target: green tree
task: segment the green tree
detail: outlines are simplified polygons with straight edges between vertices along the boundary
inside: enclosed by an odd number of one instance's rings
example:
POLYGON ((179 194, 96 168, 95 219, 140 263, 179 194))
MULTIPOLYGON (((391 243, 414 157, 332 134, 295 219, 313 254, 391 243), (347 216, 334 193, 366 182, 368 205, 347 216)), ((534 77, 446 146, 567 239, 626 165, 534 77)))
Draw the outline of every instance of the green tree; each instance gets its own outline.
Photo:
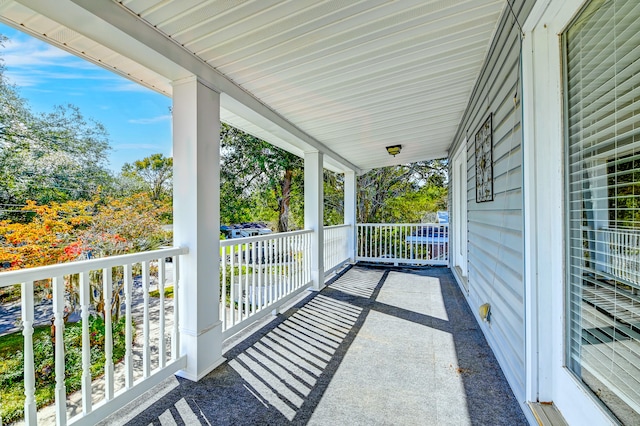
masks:
POLYGON ((295 155, 273 146, 268 143, 231 126, 223 124, 221 130, 221 201, 221 216, 224 221, 233 222, 242 217, 246 217, 241 206, 256 206, 264 202, 273 211, 277 213, 277 228, 279 232, 285 232, 296 226, 292 219, 291 210, 291 200, 296 180, 302 176, 303 160, 295 155))
POLYGON ((41 114, 33 114, 28 104, 19 94, 15 86, 9 84, 4 73, 4 65, 0 63, 0 204, 25 204, 27 200, 34 200, 40 203, 87 199, 100 187, 110 185, 111 176, 106 167, 109 148, 107 132, 103 125, 93 120, 85 118, 77 107, 71 105, 55 107, 52 112, 41 114))
POLYGON ((130 180, 129 184, 135 188, 138 193, 140 189, 148 192, 152 200, 156 201, 171 196, 172 191, 173 161, 172 157, 165 157, 160 152, 131 163, 125 163, 122 169, 122 176, 126 179, 130 180))
POLYGON ((342 224, 344 221, 344 175, 326 170, 324 172, 324 225, 327 226, 342 224))
POLYGON ((430 160, 372 170, 358 177, 357 215, 359 223, 392 222, 411 222, 420 221, 425 213, 446 209, 446 192, 447 160, 430 160))

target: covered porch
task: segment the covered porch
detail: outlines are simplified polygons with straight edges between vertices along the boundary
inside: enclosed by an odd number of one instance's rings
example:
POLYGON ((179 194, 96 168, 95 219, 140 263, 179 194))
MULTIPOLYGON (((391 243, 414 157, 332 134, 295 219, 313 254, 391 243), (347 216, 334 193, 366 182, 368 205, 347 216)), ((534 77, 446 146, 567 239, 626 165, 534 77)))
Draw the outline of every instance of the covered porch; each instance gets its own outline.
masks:
MULTIPOLYGON (((78 276, 85 316, 90 272, 100 271, 106 295, 112 292, 113 267, 123 271, 124 299, 131 300, 133 268, 142 271, 142 290, 148 295, 150 266, 157 267, 160 292, 156 354, 150 335, 148 297, 144 297, 141 368, 134 362, 129 335, 122 386, 117 388, 113 362, 105 363, 105 392, 93 403, 91 374, 83 376, 82 407, 68 417, 64 377, 56 374, 55 422, 93 424, 108 418, 125 404, 167 379, 148 407, 120 418, 139 423, 287 423, 387 422, 536 424, 540 408, 556 406, 569 424, 637 424, 640 417, 638 378, 625 367, 638 365, 638 315, 620 316, 638 308, 638 260, 637 172, 640 168, 638 27, 640 8, 637 1, 540 0, 380 1, 301 1, 7 0, 0 3, 2 21, 172 98, 174 185, 174 248, 125 256, 0 274, 0 286, 21 283, 25 350, 25 418, 28 424, 38 423, 31 346, 34 280, 52 279, 57 339, 55 372, 64 370, 63 328, 65 276, 78 276), (304 159, 304 230, 230 243, 219 241, 220 122, 230 124, 304 159), (357 224, 357 177, 369 169, 446 157, 449 161, 451 229, 429 224, 357 224), (324 227, 323 169, 344 175, 344 222, 339 227, 324 227), (165 259, 173 258, 174 322, 170 322, 164 300, 165 259), (358 260, 383 263, 387 269, 352 268, 325 287, 325 278, 358 260), (629 230, 608 205, 629 197, 629 230), (491 306, 490 322, 482 321, 479 308, 491 306), (247 326, 250 334, 241 342, 232 337, 247 326), (425 264, 451 268, 396 269, 425 264), (633 195, 616 195, 620 186, 631 187, 633 195), (564 121, 568 106, 575 105, 571 123, 564 121), (564 92, 566 83, 577 84, 571 97, 564 92), (401 146, 400 154, 390 156, 385 148, 401 146), (567 79, 569 62, 580 72, 567 79), (574 145, 569 145, 568 130, 576 130, 574 145), (570 46, 574 31, 583 40, 570 46)), ((556 410, 555 424, 565 422, 556 410)))
POLYGON ((261 320, 223 345, 226 362, 197 382, 172 377, 105 420, 100 424, 348 424, 416 424, 433 425, 456 424, 522 425, 527 421, 461 292, 448 269, 440 267, 418 267, 366 266, 360 264, 343 269, 321 292, 306 293, 283 308, 279 315, 261 320))
MULTIPOLYGON (((500 19, 507 19, 502 0, 467 1, 456 5, 440 4, 369 2, 344 3, 290 2, 130 2, 67 0, 53 4, 27 0, 12 1, 0 5, 1 20, 172 98, 174 201, 174 248, 3 274, 0 285, 23 285, 22 317, 25 339, 25 421, 30 425, 53 419, 56 423, 94 424, 173 374, 194 382, 207 381, 210 373, 228 370, 239 358, 223 348, 229 338, 310 291, 322 292, 326 278, 347 263, 363 260, 395 265, 448 265, 448 224, 357 224, 357 176, 369 169, 445 157, 500 19), (220 242, 220 125, 223 121, 304 158, 304 229, 294 232, 220 242), (123 363, 113 362, 112 335, 105 336, 105 368, 102 390, 96 388, 89 370, 90 348, 83 343, 83 383, 76 400, 69 399, 63 370, 65 362, 63 342, 65 285, 69 276, 78 277, 82 315, 88 315, 90 294, 97 271, 108 303, 115 288, 122 287, 127 331, 136 322, 143 324, 141 332, 128 335, 123 363), (37 410, 32 334, 34 322, 34 281, 52 280, 56 341, 56 399, 49 417, 37 410), (323 172, 324 168, 344 175, 344 222, 338 227, 324 227, 323 172), (156 267, 159 294, 157 318, 151 315, 149 290, 156 267), (138 293, 142 295, 142 319, 136 319, 129 308, 138 293), (329 38, 324 59, 312 53, 324 51, 317 37, 329 38), (173 301, 164 298, 164 286, 173 283, 173 301), (401 152, 393 156, 384 148, 402 144, 401 152), (438 39, 446 32, 452 38, 442 45, 438 39), (172 258, 172 277, 166 267, 166 259, 172 258), (221 61, 208 57, 213 48, 221 61), (405 131, 400 141, 396 135, 399 128, 405 131)), ((408 338, 394 343, 397 351, 421 361, 423 345, 408 338)), ((379 278, 369 290, 365 282, 357 303, 346 306, 347 313, 365 311, 379 278)), ((352 328, 374 315, 357 314, 347 322, 343 338, 358 339, 352 328)), ((290 401, 280 414, 283 419, 295 418, 290 401)), ((83 339, 88 340, 89 330, 83 329, 83 339)), ((112 313, 105 307, 104 318, 112 313)))

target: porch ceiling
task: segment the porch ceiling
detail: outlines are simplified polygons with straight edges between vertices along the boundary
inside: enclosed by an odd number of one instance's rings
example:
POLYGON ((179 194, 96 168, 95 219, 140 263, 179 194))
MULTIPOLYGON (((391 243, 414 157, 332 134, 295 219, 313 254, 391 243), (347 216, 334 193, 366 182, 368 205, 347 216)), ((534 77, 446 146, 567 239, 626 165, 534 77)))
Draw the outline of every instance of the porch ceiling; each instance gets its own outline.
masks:
POLYGON ((360 170, 446 156, 480 70, 501 12, 506 4, 505 0, 402 0, 323 1, 311 0, 180 0, 58 0, 52 3, 33 0, 0 0, 0 19, 162 93, 171 95, 171 82, 200 70, 210 72, 212 79, 197 73, 222 93, 223 120, 298 154, 310 149, 323 149, 331 158, 326 161, 332 169, 356 168, 360 170), (385 153, 385 145, 403 145, 402 153, 394 158, 385 153))

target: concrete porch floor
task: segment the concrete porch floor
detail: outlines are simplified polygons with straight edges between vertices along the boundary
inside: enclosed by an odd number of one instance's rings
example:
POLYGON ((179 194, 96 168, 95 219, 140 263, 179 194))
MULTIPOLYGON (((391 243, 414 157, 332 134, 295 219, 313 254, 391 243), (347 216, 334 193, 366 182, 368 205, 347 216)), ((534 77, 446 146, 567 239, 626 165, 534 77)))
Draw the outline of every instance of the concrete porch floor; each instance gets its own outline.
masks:
POLYGON ((228 424, 273 425, 285 424, 352 425, 397 424, 448 425, 525 425, 527 421, 449 270, 445 268, 408 269, 355 266, 340 274, 321 292, 306 295, 284 312, 254 327, 240 339, 233 339, 225 355, 228 361, 197 383, 173 377, 104 421, 104 424, 160 425, 191 424, 224 425, 228 424))

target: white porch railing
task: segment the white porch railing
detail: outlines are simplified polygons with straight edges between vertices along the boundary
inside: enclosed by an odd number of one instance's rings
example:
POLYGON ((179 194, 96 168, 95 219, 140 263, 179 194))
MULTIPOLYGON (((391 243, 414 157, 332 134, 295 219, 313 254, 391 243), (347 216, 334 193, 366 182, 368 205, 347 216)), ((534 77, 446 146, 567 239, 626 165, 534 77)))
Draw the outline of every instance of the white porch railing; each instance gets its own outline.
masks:
POLYGON ((225 240, 221 241, 221 284, 220 313, 224 338, 228 337, 275 309, 288 300, 310 286, 310 245, 312 230, 299 231, 266 235, 254 237, 225 240))
POLYGON ((352 225, 336 225, 332 226, 324 227, 324 270, 326 276, 350 260, 349 247, 349 239, 352 234, 352 225))
POLYGON ((402 264, 431 265, 448 265, 448 224, 357 224, 357 256, 356 260, 361 261, 391 263, 395 265, 402 264))
POLYGON ((604 262, 605 272, 616 278, 620 279, 633 286, 636 292, 640 287, 640 231, 627 229, 611 229, 605 228, 598 231, 602 236, 600 240, 605 242, 606 261, 604 262))
POLYGON ((37 415, 35 395, 37 385, 35 375, 33 337, 36 308, 34 292, 35 283, 45 280, 50 281, 52 288, 54 339, 55 408, 56 424, 63 425, 70 423, 93 424, 184 367, 187 359, 179 354, 179 331, 177 317, 179 272, 179 257, 189 251, 185 248, 172 248, 6 272, 0 273, 0 287, 21 285, 21 311, 24 340, 24 383, 25 391, 24 418, 27 425, 37 424, 37 415), (77 292, 81 309, 82 329, 82 345, 81 413, 69 419, 67 407, 69 401, 65 384, 65 347, 63 337, 65 330, 65 303, 73 292, 77 292), (104 345, 105 366, 104 371, 104 390, 94 394, 92 387, 89 319, 91 292, 103 292, 102 302, 105 328, 104 345), (117 375, 113 361, 112 301, 114 297, 124 298, 125 314, 125 345, 124 366, 117 375), (142 315, 135 320, 141 322, 142 334, 135 339, 142 341, 141 363, 134 358, 133 325, 133 312, 135 297, 141 291, 134 288, 133 268, 141 270, 140 280, 142 297, 142 315), (165 259, 171 257, 173 262, 174 311, 170 322, 166 315, 164 291, 166 272, 165 259), (150 269, 152 263, 158 270, 159 305, 156 319, 152 319, 150 313, 149 287, 152 275, 150 269))

